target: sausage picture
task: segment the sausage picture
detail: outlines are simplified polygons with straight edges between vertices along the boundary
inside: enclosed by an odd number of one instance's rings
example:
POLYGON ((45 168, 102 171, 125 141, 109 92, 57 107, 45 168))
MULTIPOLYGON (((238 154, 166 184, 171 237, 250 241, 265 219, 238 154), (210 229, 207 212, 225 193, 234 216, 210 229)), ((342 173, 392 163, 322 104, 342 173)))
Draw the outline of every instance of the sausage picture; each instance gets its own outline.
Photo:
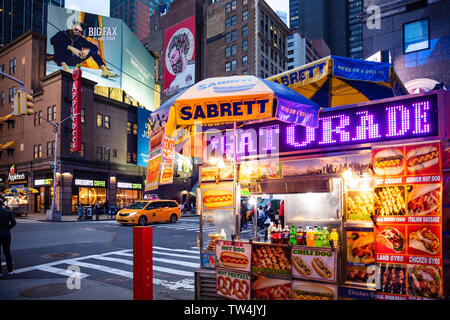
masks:
POLYGON ((220 262, 223 267, 236 268, 240 269, 244 269, 248 266, 249 262, 249 261, 248 257, 242 254, 234 252, 222 251, 220 257, 220 262))
POLYGON ((424 146, 421 146, 413 149, 406 153, 406 165, 409 172, 414 173, 420 173, 429 168, 433 167, 439 163, 439 149, 434 145, 428 145, 424 146))
POLYGON ((404 157, 402 153, 398 149, 394 148, 390 148, 388 149, 384 149, 376 153, 373 160, 373 166, 375 174, 384 176, 387 175, 398 175, 402 174, 404 167, 404 157))
POLYGON ((203 204, 206 209, 222 208, 227 207, 232 207, 233 205, 233 195, 231 191, 224 189, 211 189, 204 192, 203 193, 203 204))
POLYGON ((318 257, 316 257, 312 259, 312 266, 318 275, 319 274, 322 278, 326 279, 329 279, 333 277, 333 272, 329 266, 324 262, 322 258, 318 257))
POLYGON ((292 261, 295 269, 302 275, 306 277, 311 275, 312 271, 311 269, 300 256, 293 256, 292 261))

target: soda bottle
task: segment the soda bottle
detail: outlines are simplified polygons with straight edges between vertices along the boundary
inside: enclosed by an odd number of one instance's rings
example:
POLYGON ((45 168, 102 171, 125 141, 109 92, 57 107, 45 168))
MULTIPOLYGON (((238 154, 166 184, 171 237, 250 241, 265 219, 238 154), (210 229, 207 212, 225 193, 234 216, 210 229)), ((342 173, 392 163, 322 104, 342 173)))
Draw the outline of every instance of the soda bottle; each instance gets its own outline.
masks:
POLYGON ((276 229, 276 242, 277 244, 281 244, 282 242, 282 231, 281 224, 278 224, 277 228, 276 229))
POLYGON ((316 247, 320 247, 322 246, 323 234, 320 227, 317 227, 317 231, 315 233, 315 245, 316 247))
POLYGON ((282 244, 289 244, 290 233, 289 229, 287 225, 285 225, 284 229, 282 231, 282 244))
POLYGON ((295 245, 297 244, 296 235, 296 230, 294 225, 292 225, 289 236, 289 244, 291 245, 295 245))
POLYGON ((323 236, 322 247, 330 247, 329 236, 330 234, 327 228, 328 227, 324 227, 323 236))
POLYGON ((222 240, 226 240, 226 234, 224 230, 225 229, 221 229, 220 235, 220 239, 222 240))
POLYGON ((296 241, 297 245, 303 245, 302 239, 303 237, 303 230, 301 226, 299 226, 296 232, 296 241))
POLYGON ((274 226, 273 222, 270 222, 270 224, 267 231, 268 233, 268 240, 272 243, 274 243, 274 226))
POLYGON ((334 249, 339 247, 339 236, 335 228, 333 228, 331 233, 330 234, 330 241, 334 249))
POLYGON ((314 232, 312 228, 310 226, 306 234, 306 245, 312 247, 316 246, 315 245, 314 232))
POLYGON ((306 227, 305 230, 302 230, 302 236, 301 243, 302 245, 306 245, 306 227))

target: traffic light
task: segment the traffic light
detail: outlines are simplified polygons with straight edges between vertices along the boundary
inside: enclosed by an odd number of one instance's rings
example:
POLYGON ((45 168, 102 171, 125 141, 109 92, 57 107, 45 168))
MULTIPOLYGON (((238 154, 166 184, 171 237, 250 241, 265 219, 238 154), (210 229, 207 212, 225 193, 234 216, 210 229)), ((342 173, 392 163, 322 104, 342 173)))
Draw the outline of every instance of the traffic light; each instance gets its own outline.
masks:
POLYGON ((33 110, 33 101, 32 103, 33 98, 31 95, 26 93, 25 90, 20 90, 20 102, 19 100, 20 106, 20 110, 22 115, 31 115, 34 113, 33 110))
POLYGON ((19 92, 16 92, 14 96, 13 107, 13 115, 15 116, 19 116, 21 114, 21 110, 20 99, 19 92))

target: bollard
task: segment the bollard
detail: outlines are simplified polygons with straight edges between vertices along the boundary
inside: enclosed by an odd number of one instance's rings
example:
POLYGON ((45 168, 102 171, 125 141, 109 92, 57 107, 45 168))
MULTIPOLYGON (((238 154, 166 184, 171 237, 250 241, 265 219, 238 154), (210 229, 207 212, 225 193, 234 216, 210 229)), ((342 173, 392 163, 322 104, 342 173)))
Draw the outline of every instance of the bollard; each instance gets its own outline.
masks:
POLYGON ((152 247, 152 227, 143 227, 139 226, 137 227, 133 227, 133 300, 153 300, 153 270, 152 247))

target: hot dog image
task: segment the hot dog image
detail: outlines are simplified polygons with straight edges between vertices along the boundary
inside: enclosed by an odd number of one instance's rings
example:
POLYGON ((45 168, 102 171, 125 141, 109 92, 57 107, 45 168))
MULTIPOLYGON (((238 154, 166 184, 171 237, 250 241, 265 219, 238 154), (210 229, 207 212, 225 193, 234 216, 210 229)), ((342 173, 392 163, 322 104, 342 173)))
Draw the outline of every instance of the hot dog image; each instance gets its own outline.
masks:
POLYGON ((423 146, 415 148, 409 151, 406 156, 406 164, 409 171, 413 173, 419 173, 424 170, 438 164, 439 162, 439 151, 437 147, 433 145, 426 145, 428 146, 423 146))
POLYGON ((331 268, 324 262, 322 258, 318 257, 314 257, 311 262, 312 266, 318 275, 319 274, 322 278, 327 279, 329 279, 333 277, 333 272, 331 268))
POLYGON ((220 261, 222 265, 222 266, 226 267, 235 268, 242 268, 242 269, 246 268, 249 263, 249 261, 248 257, 242 254, 234 252, 222 251, 220 257, 220 261))
POLYGON ((296 300, 335 300, 335 295, 333 290, 326 286, 317 284, 301 283, 293 285, 293 299, 296 300))
POLYGON ((291 284, 290 280, 285 280, 270 278, 262 277, 258 277, 252 284, 252 296, 257 300, 290 300, 290 288, 291 284))
POLYGON ((150 145, 151 149, 152 149, 157 146, 160 145, 164 136, 164 129, 163 127, 159 127, 158 129, 152 130, 150 138, 150 145))
POLYGON ((234 169, 234 167, 232 166, 227 166, 221 169, 220 170, 220 179, 223 180, 233 179, 234 169))
POLYGON ((391 227, 386 227, 377 235, 376 240, 384 246, 395 252, 401 252, 404 250, 405 242, 404 236, 402 234, 398 229, 391 227))
POLYGON ((440 243, 439 238, 431 231, 426 227, 417 231, 409 233, 409 247, 431 254, 436 254, 440 252, 440 243))
POLYGON ((302 275, 306 277, 311 275, 312 271, 311 269, 300 256, 293 256, 292 261, 295 269, 302 275))
POLYGON ((411 191, 408 196, 408 215, 440 215, 440 204, 441 200, 440 193, 440 184, 430 184, 428 185, 421 185, 413 186, 411 191))
POLYGON ((373 165, 374 170, 375 174, 380 175, 397 175, 402 173, 404 166, 404 158, 402 153, 398 150, 394 148, 388 148, 390 149, 385 149, 379 152, 374 156, 373 165))
POLYGON ((203 194, 203 203, 205 208, 210 208, 208 209, 214 208, 231 207, 233 204, 233 195, 231 191, 223 189, 214 189, 212 190, 206 190, 203 194))

